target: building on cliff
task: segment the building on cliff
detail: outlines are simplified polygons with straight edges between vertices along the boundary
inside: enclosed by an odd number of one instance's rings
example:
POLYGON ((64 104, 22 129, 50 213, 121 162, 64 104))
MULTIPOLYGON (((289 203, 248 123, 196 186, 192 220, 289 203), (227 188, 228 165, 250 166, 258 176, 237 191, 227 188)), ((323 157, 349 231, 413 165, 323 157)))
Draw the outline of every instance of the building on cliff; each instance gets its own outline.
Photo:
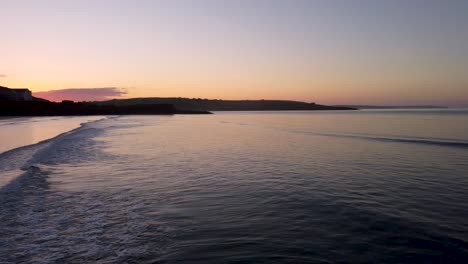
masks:
POLYGON ((11 89, 6 87, 0 86, 0 101, 32 101, 33 99, 31 91, 27 89, 11 89))

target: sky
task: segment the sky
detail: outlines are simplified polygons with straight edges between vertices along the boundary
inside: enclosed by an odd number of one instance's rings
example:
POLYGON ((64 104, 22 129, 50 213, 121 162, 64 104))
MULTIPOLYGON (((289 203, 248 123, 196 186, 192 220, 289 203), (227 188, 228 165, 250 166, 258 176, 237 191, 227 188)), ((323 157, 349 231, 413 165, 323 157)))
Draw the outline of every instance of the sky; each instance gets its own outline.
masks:
POLYGON ((167 0, 0 0, 1 21, 0 64, 0 86, 25 87, 44 97, 63 99, 63 94, 78 100, 142 97, 179 97, 225 99, 283 99, 332 104, 359 104, 390 105, 426 104, 456 106, 468 106, 468 0, 240 0, 167 0))

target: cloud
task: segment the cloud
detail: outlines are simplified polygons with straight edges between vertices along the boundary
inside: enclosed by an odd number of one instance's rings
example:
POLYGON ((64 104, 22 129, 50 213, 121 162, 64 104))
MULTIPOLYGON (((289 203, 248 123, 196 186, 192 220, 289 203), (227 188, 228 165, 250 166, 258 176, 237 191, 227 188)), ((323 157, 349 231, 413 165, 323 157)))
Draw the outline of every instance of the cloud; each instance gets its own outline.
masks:
POLYGON ((116 97, 120 97, 125 95, 129 92, 125 89, 114 87, 106 87, 104 88, 74 88, 66 89, 54 90, 39 92, 33 92, 33 96, 53 101, 71 100, 76 101, 100 101, 112 99, 116 97))
POLYGON ((6 78, 8 76, 5 74, 0 74, 0 78, 6 78))

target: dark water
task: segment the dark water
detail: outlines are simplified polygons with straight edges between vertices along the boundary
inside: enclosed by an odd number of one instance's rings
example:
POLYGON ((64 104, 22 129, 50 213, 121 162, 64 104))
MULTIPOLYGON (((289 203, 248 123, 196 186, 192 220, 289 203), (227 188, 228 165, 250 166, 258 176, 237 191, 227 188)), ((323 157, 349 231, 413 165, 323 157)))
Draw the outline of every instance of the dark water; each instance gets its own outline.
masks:
POLYGON ((88 123, 77 129, 47 141, 13 150, 0 154, 0 174, 3 184, 0 188, 0 263, 350 263, 468 263, 468 112, 463 110, 394 111, 325 112, 252 112, 222 113, 206 116, 140 116, 112 117, 88 123))

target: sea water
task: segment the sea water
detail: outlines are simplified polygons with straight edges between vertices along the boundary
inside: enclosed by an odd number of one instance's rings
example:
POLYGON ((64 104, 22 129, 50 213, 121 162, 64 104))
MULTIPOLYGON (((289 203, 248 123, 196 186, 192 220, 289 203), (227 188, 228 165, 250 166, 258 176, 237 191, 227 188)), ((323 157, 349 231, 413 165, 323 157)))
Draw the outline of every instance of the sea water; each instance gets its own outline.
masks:
POLYGON ((315 263, 468 263, 468 111, 461 109, 442 110, 386 110, 287 112, 218 112, 213 115, 137 116, 113 116, 79 120, 82 125, 75 129, 69 118, 49 119, 16 119, 2 120, 0 148, 6 152, 0 153, 0 263, 315 263), (9 134, 24 135, 24 127, 30 127, 30 133, 44 136, 25 146, 5 136, 6 126, 9 134), (50 133, 51 122, 63 130, 50 133))

